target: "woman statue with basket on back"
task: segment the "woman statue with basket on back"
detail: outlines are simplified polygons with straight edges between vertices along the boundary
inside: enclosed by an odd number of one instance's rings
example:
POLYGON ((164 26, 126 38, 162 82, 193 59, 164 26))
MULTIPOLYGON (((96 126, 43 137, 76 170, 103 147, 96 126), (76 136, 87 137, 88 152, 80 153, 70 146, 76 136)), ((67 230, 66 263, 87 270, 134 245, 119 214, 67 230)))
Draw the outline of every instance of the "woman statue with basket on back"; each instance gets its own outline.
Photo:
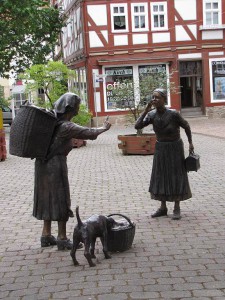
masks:
POLYGON ((72 117, 78 114, 81 99, 76 94, 70 93, 66 93, 59 98, 55 103, 54 110, 57 117, 57 124, 51 145, 46 160, 40 159, 36 159, 35 164, 35 175, 34 198, 33 216, 40 220, 43 220, 43 227, 41 239, 41 246, 45 247, 57 244, 58 250, 71 249, 72 247, 72 243, 68 238, 66 232, 66 225, 69 218, 74 216, 71 207, 71 203, 68 176, 67 161, 67 155, 73 149, 72 138, 95 140, 102 132, 108 131, 111 126, 109 122, 105 121, 102 127, 98 128, 90 128, 77 125, 70 121, 72 117), (58 235, 57 239, 51 234, 51 225, 52 221, 58 221, 58 235))

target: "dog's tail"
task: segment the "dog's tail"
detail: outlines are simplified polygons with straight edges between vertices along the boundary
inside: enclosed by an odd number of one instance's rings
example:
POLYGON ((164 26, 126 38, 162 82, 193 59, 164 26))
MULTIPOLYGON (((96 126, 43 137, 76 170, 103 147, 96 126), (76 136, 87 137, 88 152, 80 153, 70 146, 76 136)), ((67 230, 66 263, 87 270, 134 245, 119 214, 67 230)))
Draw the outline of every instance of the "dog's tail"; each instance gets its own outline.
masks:
POLYGON ((77 206, 76 209, 76 216, 78 224, 78 228, 82 228, 81 227, 83 224, 80 218, 79 213, 79 206, 77 206))

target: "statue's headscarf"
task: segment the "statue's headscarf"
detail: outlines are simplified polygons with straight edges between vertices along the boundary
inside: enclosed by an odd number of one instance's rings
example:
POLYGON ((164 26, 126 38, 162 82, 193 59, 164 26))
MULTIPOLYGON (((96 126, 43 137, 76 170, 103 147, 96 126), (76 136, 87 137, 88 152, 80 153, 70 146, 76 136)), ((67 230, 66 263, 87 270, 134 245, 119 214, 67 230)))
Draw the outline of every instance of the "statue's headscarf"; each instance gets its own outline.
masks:
POLYGON ((156 92, 160 94, 160 95, 166 99, 167 99, 167 90, 166 89, 158 88, 154 90, 153 93, 156 92))
POLYGON ((55 102, 54 107, 55 112, 58 113, 62 114, 66 112, 68 109, 69 108, 74 109, 80 104, 81 100, 76 94, 68 92, 68 93, 63 94, 59 99, 55 102))

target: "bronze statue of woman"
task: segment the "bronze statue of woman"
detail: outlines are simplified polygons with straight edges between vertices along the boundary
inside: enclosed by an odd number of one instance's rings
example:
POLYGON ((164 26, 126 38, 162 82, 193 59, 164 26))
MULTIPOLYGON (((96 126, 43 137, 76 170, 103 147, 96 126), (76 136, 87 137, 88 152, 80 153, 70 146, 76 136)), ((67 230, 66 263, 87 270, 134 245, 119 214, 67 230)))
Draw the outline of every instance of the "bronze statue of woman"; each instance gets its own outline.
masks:
POLYGON ((58 121, 50 148, 46 160, 36 159, 35 164, 34 206, 33 209, 33 216, 39 220, 43 220, 43 227, 41 239, 41 246, 45 247, 57 244, 58 250, 71 249, 72 247, 72 242, 68 238, 66 232, 66 225, 69 217, 73 217, 73 213, 71 209, 71 204, 67 164, 67 155, 72 149, 72 138, 95 140, 98 135, 108 130, 112 125, 106 120, 101 128, 91 128, 80 126, 72 122, 71 121, 72 117, 78 114, 81 100, 75 93, 65 93, 55 102, 54 111, 58 121), (58 234, 57 239, 51 234, 51 227, 52 221, 58 221, 58 234))
POLYGON ((161 206, 156 212, 152 214, 153 218, 167 215, 167 207, 166 202, 174 202, 174 207, 172 219, 177 220, 181 219, 180 206, 180 202, 192 197, 184 161, 185 159, 183 142, 180 136, 180 127, 184 129, 188 139, 189 145, 189 150, 191 153, 194 149, 192 142, 192 136, 189 124, 177 111, 166 108, 167 94, 166 90, 160 88, 155 90, 154 90, 152 99, 148 104, 135 125, 135 129, 141 129, 149 124, 153 124, 153 128, 156 134, 157 139, 154 156, 149 191, 152 199, 161 201, 161 206))

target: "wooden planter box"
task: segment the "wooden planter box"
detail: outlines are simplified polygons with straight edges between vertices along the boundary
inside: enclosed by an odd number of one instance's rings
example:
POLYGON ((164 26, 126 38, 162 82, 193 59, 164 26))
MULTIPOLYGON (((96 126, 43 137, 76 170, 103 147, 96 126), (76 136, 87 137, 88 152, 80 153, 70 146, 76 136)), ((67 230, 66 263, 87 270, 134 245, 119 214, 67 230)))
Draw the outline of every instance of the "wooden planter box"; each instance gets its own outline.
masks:
POLYGON ((134 134, 124 135, 119 135, 117 139, 121 142, 118 144, 119 149, 121 149, 124 155, 131 154, 147 155, 154 154, 155 148, 156 139, 156 135, 153 133, 149 133, 145 134, 139 135, 134 134))

